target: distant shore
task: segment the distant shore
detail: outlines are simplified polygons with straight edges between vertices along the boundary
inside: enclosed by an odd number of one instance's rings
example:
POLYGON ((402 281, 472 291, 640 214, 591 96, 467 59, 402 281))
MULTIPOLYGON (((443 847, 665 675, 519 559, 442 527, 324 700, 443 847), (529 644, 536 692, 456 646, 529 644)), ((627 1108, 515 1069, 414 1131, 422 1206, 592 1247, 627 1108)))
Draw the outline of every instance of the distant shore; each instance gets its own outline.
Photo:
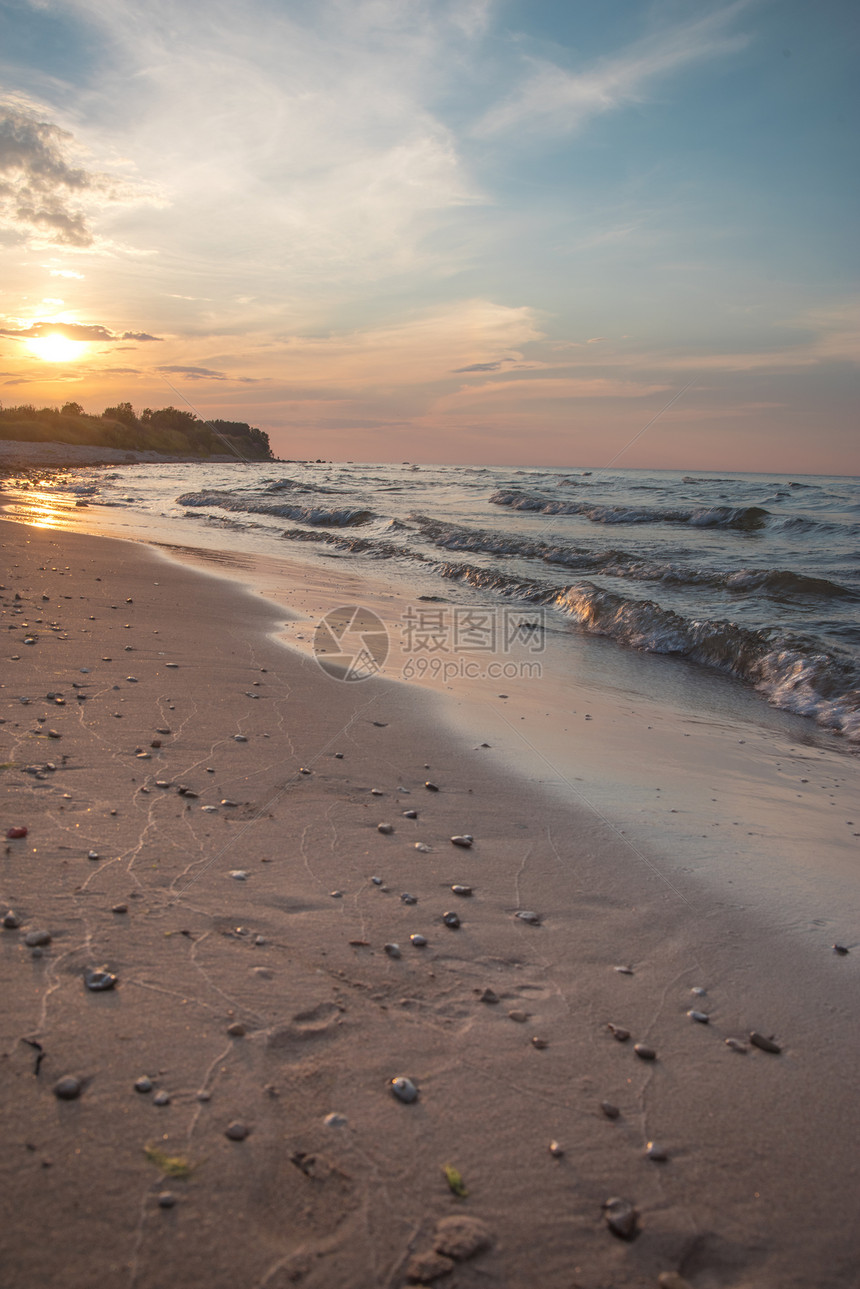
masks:
POLYGON ((0 472, 44 466, 65 467, 147 463, 151 464, 208 463, 227 463, 238 461, 237 457, 228 454, 205 457, 162 454, 150 451, 140 451, 61 443, 0 440, 0 472))

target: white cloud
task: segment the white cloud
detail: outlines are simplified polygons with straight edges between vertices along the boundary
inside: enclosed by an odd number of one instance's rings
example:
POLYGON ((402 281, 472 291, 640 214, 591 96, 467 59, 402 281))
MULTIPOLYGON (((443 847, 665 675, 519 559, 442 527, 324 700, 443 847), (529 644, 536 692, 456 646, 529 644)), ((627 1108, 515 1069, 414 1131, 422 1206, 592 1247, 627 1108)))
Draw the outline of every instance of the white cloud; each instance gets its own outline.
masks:
POLYGON ((487 112, 474 128, 476 136, 481 137, 519 130, 537 130, 563 134, 577 129, 595 116, 642 100, 655 82, 695 63, 739 51, 749 42, 747 36, 729 33, 727 29, 736 16, 749 5, 749 0, 737 0, 733 3, 697 20, 655 33, 615 56, 602 59, 583 71, 572 72, 544 59, 528 58, 530 73, 515 91, 487 112))

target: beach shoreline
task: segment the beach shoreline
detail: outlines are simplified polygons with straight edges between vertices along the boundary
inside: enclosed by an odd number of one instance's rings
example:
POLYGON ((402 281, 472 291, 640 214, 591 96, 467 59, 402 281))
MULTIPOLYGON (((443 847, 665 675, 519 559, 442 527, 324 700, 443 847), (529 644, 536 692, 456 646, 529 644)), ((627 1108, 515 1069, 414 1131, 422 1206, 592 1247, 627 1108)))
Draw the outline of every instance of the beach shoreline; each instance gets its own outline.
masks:
POLYGON ((86 1287, 107 1276, 138 1289, 182 1282, 371 1289, 439 1273, 449 1285, 646 1286, 673 1270, 694 1286, 849 1286, 856 1261, 852 1072, 859 1037, 852 989, 857 959, 713 896, 694 874, 669 882, 593 812, 500 764, 479 707, 457 728, 441 717, 440 699, 415 687, 376 680, 347 685, 271 637, 285 628, 282 608, 136 545, 3 522, 5 655, 3 701, 4 827, 27 826, 27 836, 5 842, 1 899, 21 920, 0 935, 4 977, 3 1094, 14 1125, 4 1158, 0 1266, 11 1281, 86 1287), (460 1262, 436 1251, 438 1221, 454 1215, 480 1221, 491 1246, 460 1262), (638 1215, 632 1241, 611 1234, 603 1204, 614 1195, 629 1200, 638 1215), (116 988, 92 993, 82 979, 87 966, 117 974, 116 988), (399 1074, 415 1080, 418 1100, 401 1105, 388 1085, 399 1074), (64 1075, 82 1081, 77 1098, 59 1100, 53 1089, 64 1075), (750 1031, 776 1035, 779 1054, 748 1046, 750 1031), (445 1164, 461 1172, 469 1196, 458 1199, 445 1180, 445 1164), (188 1176, 164 1177, 163 1157, 186 1159, 188 1176), (28 948, 24 936, 42 928, 52 939, 28 948), (656 1060, 638 1059, 633 1043, 652 1046, 656 1060), (242 1141, 224 1136, 231 1123, 248 1130, 242 1141), (652 1139, 670 1158, 647 1158, 652 1139))

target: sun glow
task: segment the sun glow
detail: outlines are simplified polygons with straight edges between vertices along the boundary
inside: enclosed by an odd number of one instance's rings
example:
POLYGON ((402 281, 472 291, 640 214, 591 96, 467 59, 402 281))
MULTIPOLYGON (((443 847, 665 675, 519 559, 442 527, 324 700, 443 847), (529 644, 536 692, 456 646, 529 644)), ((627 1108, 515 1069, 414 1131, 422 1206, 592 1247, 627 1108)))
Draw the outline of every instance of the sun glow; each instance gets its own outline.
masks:
POLYGON ((82 357, 88 347, 85 342, 71 340, 59 333, 50 333, 43 336, 28 340, 27 345, 31 352, 42 361, 54 363, 64 363, 73 362, 82 357))

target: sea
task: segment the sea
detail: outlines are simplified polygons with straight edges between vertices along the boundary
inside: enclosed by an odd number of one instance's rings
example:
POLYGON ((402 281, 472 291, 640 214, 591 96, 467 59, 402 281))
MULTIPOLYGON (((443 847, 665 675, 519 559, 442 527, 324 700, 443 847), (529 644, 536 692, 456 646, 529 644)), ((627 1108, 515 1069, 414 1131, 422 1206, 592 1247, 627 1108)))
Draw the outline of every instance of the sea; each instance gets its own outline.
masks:
POLYGON ((847 751, 860 745, 860 479, 843 477, 618 469, 604 470, 306 462, 152 465, 54 470, 6 484, 24 508, 63 511, 86 531, 97 509, 99 530, 151 541, 320 561, 347 561, 353 573, 388 582, 400 595, 464 604, 538 607, 557 636, 601 638, 613 650, 654 655, 728 677, 766 704, 800 716, 837 736, 847 751))

